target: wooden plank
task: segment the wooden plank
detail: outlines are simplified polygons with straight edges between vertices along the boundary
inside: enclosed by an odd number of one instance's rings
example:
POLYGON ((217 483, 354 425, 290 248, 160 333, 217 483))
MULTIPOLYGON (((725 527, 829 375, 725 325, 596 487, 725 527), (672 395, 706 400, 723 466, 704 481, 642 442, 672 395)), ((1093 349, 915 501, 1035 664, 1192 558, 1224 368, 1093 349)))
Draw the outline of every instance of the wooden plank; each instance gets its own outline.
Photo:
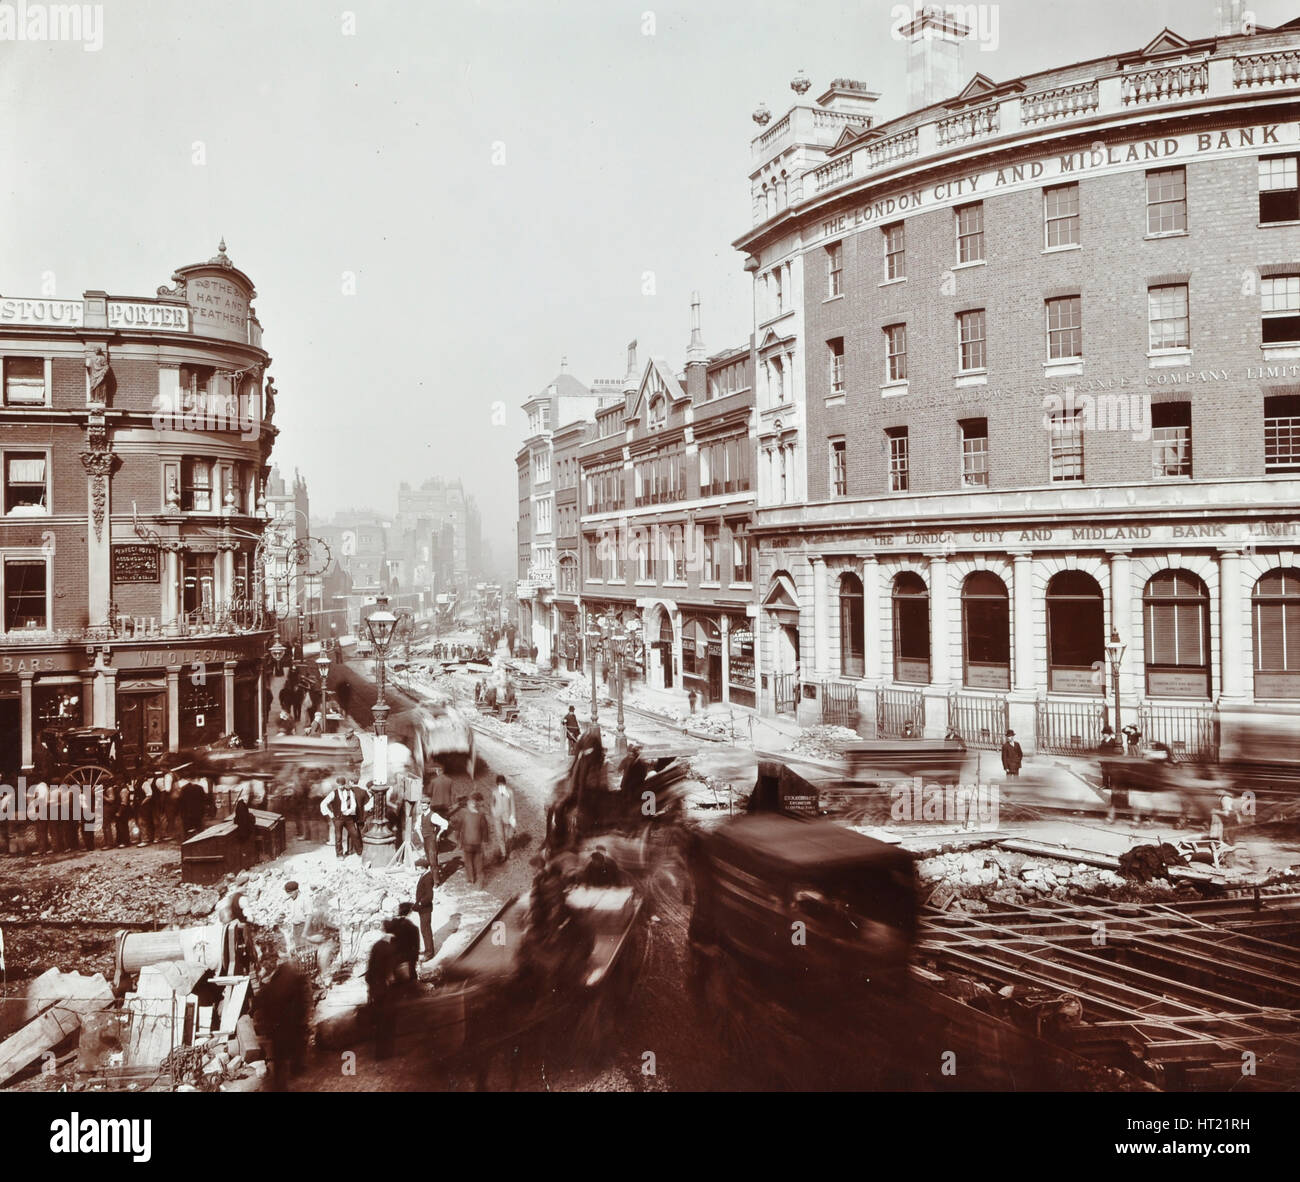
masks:
POLYGON ((58 1002, 0 1044, 0 1086, 27 1068, 47 1051, 80 1028, 82 1016, 102 1010, 113 1004, 114 996, 108 983, 100 974, 90 978, 84 978, 96 992, 92 995, 58 1002))

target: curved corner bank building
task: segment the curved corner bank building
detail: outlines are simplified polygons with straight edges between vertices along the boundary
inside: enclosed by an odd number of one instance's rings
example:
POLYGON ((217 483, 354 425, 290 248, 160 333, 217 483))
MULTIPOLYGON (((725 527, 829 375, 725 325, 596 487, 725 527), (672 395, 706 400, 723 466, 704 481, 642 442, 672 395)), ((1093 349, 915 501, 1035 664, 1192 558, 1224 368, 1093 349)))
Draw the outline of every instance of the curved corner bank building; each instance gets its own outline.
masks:
POLYGON ((274 391, 250 278, 232 264, 223 244, 215 258, 179 268, 155 296, 126 296, 90 289, 79 299, 0 296, 0 468, 4 481, 0 550, 0 783, 34 771, 45 733, 86 726, 120 729, 119 755, 130 765, 142 757, 216 742, 233 733, 250 747, 261 739, 265 655, 272 633, 261 624, 259 543, 266 520, 265 486, 274 438, 274 391))
MULTIPOLYGON (((1189 41, 1167 29, 1138 51, 1000 82, 977 73, 959 92, 886 124, 872 123, 873 94, 860 83, 838 80, 815 104, 797 105, 753 140, 754 227, 737 242, 755 283, 758 502, 754 527, 762 709, 834 720, 847 705, 874 719, 879 734, 956 729, 969 741, 995 747, 1010 725, 1028 750, 1092 749, 1115 708, 1115 656, 1121 719, 1189 754, 1212 745, 1223 710, 1300 710, 1300 22, 1294 27, 1189 41)), ((943 41, 943 18, 927 14, 903 32, 943 41)))

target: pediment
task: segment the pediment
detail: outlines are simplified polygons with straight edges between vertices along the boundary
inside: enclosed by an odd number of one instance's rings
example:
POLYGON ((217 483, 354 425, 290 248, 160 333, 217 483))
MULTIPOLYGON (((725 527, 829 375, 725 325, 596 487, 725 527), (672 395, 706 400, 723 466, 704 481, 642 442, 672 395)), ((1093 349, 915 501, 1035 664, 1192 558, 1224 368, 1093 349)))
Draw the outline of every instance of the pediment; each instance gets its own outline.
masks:
POLYGON ((632 419, 641 419, 650 400, 661 395, 666 397, 670 405, 685 398, 685 393, 677 379, 660 359, 652 358, 647 363, 632 410, 632 419))
POLYGON ((1025 91, 1025 84, 1017 80, 1000 84, 996 83, 984 73, 977 72, 960 92, 944 104, 950 109, 976 105, 982 102, 1025 91))
POLYGON ((1160 57, 1189 52, 1192 48, 1192 43, 1166 27, 1150 42, 1139 51, 1139 56, 1143 58, 1160 57))
POLYGON ((800 609, 796 589, 791 579, 783 573, 777 573, 762 601, 763 608, 768 611, 798 613, 800 609))

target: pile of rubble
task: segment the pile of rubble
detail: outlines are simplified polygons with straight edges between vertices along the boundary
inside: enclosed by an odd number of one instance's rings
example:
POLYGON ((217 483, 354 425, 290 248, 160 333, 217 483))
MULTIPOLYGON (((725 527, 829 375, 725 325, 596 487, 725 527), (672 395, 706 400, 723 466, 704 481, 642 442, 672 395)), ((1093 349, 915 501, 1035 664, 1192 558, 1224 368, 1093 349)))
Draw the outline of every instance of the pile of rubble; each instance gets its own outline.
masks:
POLYGON ((286 921, 291 902, 284 886, 290 880, 297 882, 303 895, 311 901, 317 919, 328 926, 342 931, 367 927, 372 921, 395 914, 399 903, 413 900, 420 871, 406 866, 378 869, 367 867, 357 858, 351 857, 344 860, 309 862, 292 869, 272 867, 254 873, 242 872, 235 880, 236 888, 244 892, 244 912, 254 924, 264 927, 277 927, 286 921))
POLYGON ((855 730, 835 725, 816 725, 804 729, 797 739, 789 747, 789 753, 817 759, 836 759, 841 756, 843 744, 861 742, 861 737, 855 730))
MULTIPOLYGON (((1045 898, 1067 899, 1073 894, 1110 895, 1117 889, 1133 886, 1119 874, 1113 871, 1063 859, 1037 858, 999 849, 980 849, 971 851, 944 853, 918 862, 917 869, 924 893, 936 888, 943 906, 956 905, 967 911, 987 911, 990 903, 1024 904, 1045 898)), ((1172 893, 1175 889, 1170 883, 1160 883, 1146 889, 1172 893)))

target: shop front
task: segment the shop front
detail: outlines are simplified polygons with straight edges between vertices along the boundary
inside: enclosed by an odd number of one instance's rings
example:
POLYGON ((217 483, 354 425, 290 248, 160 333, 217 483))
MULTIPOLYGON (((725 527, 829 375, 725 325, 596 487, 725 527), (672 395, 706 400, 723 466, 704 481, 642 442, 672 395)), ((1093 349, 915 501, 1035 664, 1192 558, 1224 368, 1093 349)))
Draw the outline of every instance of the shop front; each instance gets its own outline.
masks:
POLYGON ((733 704, 755 709, 757 703, 756 688, 755 639, 750 620, 743 616, 730 616, 726 642, 728 654, 727 683, 728 700, 733 704))

